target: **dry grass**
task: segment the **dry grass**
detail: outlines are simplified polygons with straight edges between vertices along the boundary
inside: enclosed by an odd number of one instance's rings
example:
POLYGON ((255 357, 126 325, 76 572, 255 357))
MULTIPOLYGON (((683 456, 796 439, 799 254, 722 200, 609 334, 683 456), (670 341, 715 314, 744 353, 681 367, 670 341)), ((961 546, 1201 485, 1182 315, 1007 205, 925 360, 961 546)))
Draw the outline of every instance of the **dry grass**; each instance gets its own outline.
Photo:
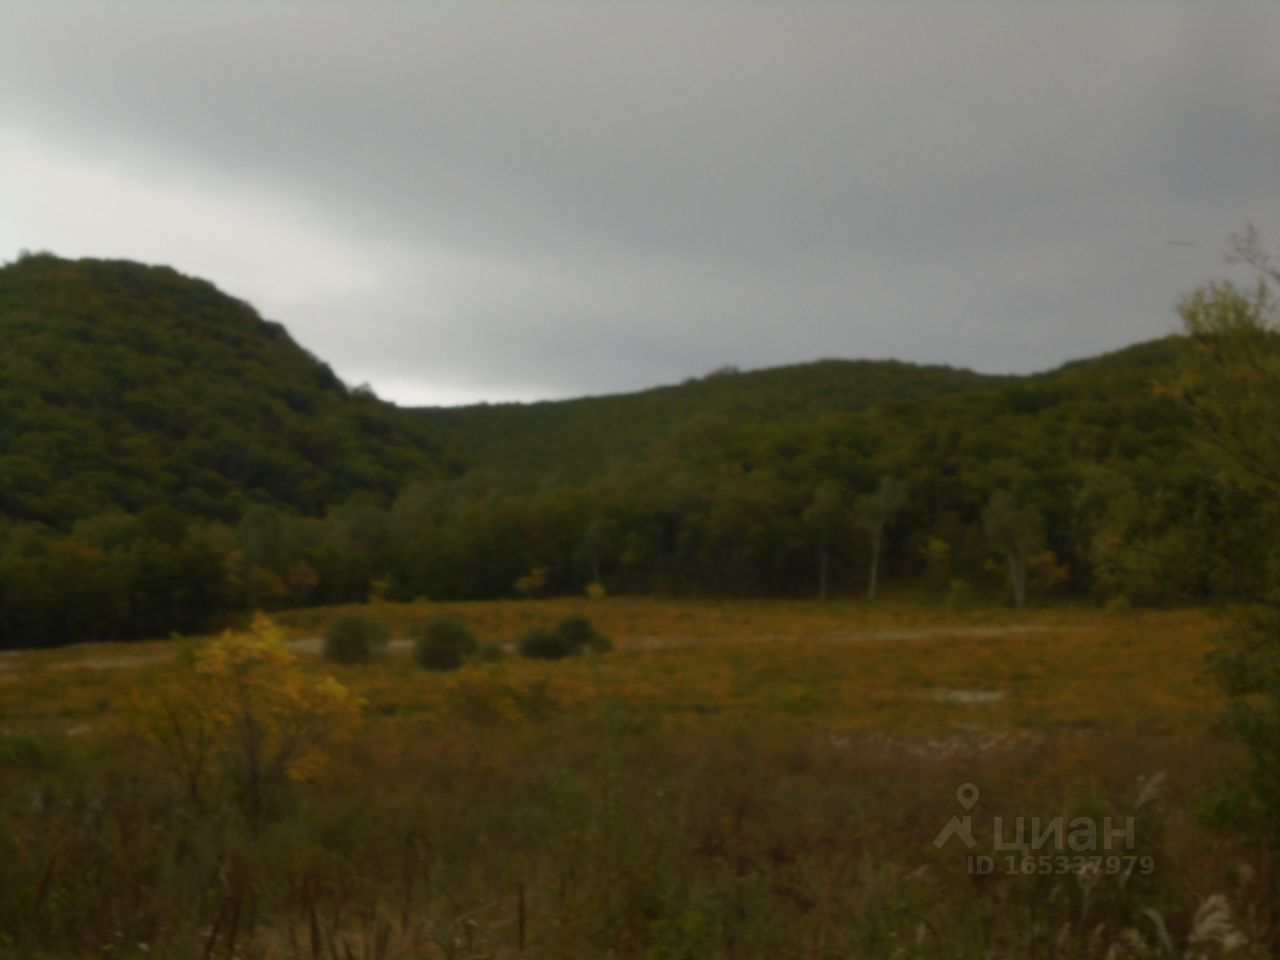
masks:
MULTIPOLYGON (((333 674, 367 701, 365 731, 335 759, 325 780, 302 789, 289 816, 242 844, 210 819, 204 867, 218 883, 174 888, 172 908, 204 917, 200 924, 170 923, 117 905, 119 929, 174 956, 352 957, 1037 957, 1182 956, 1212 904, 1248 942, 1230 956, 1264 956, 1265 894, 1241 878, 1263 866, 1249 837, 1208 832, 1194 813, 1224 747, 1207 730, 1220 704, 1201 672, 1217 624, 1204 612, 999 611, 965 616, 906 607, 803 603, 670 603, 613 600, 380 606, 378 610, 402 639, 420 619, 448 611, 464 618, 480 640, 510 645, 526 630, 581 611, 616 642, 615 653, 551 663, 510 657, 443 675, 416 670, 403 642, 373 665, 341 667, 307 656, 304 669, 333 674), (1161 867, 1147 883, 1087 893, 1075 877, 975 879, 928 842, 957 810, 953 792, 965 780, 982 784, 981 825, 997 814, 1127 814, 1147 777, 1166 772, 1168 789, 1142 813, 1141 838, 1161 867), (232 944, 215 921, 252 909, 232 944)), ((121 824, 156 819, 157 835, 190 830, 144 804, 165 789, 121 723, 130 686, 168 675, 178 646, 172 641, 13 654, 0 658, 0 736, 62 734, 69 756, 0 779, 54 792, 97 781, 121 824), (118 774, 125 769, 151 785, 141 798, 118 800, 118 774)), ((75 848, 64 825, 15 805, 7 815, 25 823, 16 883, 44 909, 75 848)), ((19 941, 29 955, 90 956, 54 923, 29 920, 19 941)), ((318 609, 281 618, 300 651, 338 611, 318 609)), ((133 870, 129 847, 85 847, 84 857, 119 859, 118 874, 133 870)), ((110 896, 66 882, 62 901, 110 896)), ((100 932, 84 919, 84 945, 100 932)), ((147 903, 147 880, 129 902, 147 903)))
MULTIPOLYGON (((625 703, 661 711, 817 718, 841 736, 861 732, 929 736, 964 724, 1018 731, 1100 730, 1115 734, 1199 738, 1219 705, 1201 672, 1216 626, 1211 616, 1193 611, 1110 614, 1069 610, 960 616, 938 612, 844 604, 778 603, 671 603, 610 600, 586 604, 570 601, 382 605, 379 610, 400 637, 427 616, 446 611, 461 616, 481 639, 511 646, 525 630, 582 611, 617 644, 614 655, 553 664, 517 660, 468 668, 460 675, 430 675, 411 669, 407 642, 392 643, 390 661, 367 669, 326 666, 368 699, 374 713, 440 712, 460 687, 526 688, 545 684, 544 697, 564 711, 582 705, 625 703)), ((54 718, 73 728, 114 711, 132 678, 164 670, 175 649, 174 641, 104 644, 10 654, 0 659, 0 726, 54 718)), ((281 621, 300 651, 315 652, 314 639, 337 610, 288 613, 281 621)))

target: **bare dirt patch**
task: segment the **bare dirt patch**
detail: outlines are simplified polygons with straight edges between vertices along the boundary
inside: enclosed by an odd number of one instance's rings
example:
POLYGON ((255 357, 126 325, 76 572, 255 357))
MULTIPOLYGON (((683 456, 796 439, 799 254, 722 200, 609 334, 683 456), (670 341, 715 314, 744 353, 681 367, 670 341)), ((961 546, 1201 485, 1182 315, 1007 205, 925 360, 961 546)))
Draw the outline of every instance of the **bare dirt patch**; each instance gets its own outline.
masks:
MULTIPOLYGON (((1075 632, 1089 629, 1085 627, 1038 624, 1013 624, 997 626, 948 626, 890 629, 845 630, 798 636, 779 633, 754 634, 741 636, 730 635, 715 638, 715 642, 752 643, 811 642, 834 644, 869 642, 898 642, 947 638, 991 639, 1024 634, 1054 634, 1075 632)), ((693 646, 712 642, 710 638, 688 635, 654 634, 636 637, 622 642, 620 646, 625 649, 645 651, 693 646)))
POLYGON ((1005 690, 951 689, 933 691, 925 695, 927 699, 940 703, 969 705, 974 704, 991 704, 1003 702, 1007 694, 1005 690))
POLYGON ((945 626, 829 633, 822 636, 821 641, 835 643, 869 641, 905 641, 957 637, 980 639, 989 639, 1029 633, 1051 634, 1072 632, 1089 629, 1082 627, 1036 624, 1011 624, 998 626, 945 626))
POLYGON ((71 660, 42 664, 41 668, 60 670, 74 670, 81 669, 102 670, 135 667, 161 662, 171 658, 171 654, 156 652, 140 652, 133 654, 99 655, 81 657, 71 660))

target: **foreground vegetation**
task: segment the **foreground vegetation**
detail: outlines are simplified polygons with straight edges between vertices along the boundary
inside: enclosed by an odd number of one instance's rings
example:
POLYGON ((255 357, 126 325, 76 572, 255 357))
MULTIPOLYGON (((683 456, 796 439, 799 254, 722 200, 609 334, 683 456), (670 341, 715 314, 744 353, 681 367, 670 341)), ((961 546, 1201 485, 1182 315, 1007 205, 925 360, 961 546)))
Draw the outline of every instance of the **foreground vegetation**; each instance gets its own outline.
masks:
MULTIPOLYGON (((367 664, 339 665, 322 659, 320 636, 345 610, 309 610, 284 618, 287 637, 269 674, 229 671, 218 640, 89 646, 0 657, 0 954, 25 957, 893 957, 1263 957, 1273 925, 1264 835, 1239 818, 1229 776, 1238 757, 1208 730, 1222 705, 1201 674, 1217 623, 1200 612, 954 612, 847 604, 603 602, 384 605, 371 610, 394 636, 384 655, 367 664), (258 709, 306 710, 312 757, 251 793, 243 751, 210 719, 207 774, 198 792, 155 734, 157 696, 224 677, 268 676, 288 681, 252 687, 258 709), (988 846, 994 817, 1135 817, 1135 856, 1152 857, 1150 874, 970 875, 963 845, 931 842, 960 809, 955 792, 965 782, 980 787, 973 830, 988 846), (459 619, 479 641, 509 648, 508 656, 440 674, 414 665, 412 639, 419 625, 445 614, 459 619), (550 661, 514 657, 511 650, 528 631, 580 613, 616 643, 612 653, 550 661), (357 724, 345 704, 361 703, 357 724)), ((236 702, 228 688, 200 704, 236 702)))

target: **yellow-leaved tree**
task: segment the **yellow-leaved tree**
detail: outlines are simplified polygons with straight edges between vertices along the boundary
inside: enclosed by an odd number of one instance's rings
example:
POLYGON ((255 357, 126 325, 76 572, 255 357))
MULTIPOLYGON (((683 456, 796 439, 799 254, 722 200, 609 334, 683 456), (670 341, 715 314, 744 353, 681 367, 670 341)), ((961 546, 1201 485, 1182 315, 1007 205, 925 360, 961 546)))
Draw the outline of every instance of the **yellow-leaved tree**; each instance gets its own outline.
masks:
POLYGON ((310 675, 301 668, 297 656, 285 645, 279 628, 266 616, 258 615, 247 632, 228 632, 182 659, 177 673, 135 696, 133 718, 136 726, 182 780, 192 800, 199 800, 211 789, 231 789, 251 814, 263 813, 284 783, 312 778, 327 761, 329 748, 351 737, 360 724, 363 702, 332 677, 310 675))

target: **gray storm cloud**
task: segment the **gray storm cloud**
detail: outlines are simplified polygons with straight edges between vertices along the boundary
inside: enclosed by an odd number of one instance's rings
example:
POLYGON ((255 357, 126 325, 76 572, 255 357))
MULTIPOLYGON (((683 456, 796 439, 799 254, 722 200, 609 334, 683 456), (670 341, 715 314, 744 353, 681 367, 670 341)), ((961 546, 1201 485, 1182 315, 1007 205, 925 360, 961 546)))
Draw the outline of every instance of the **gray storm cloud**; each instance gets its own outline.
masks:
POLYGON ((0 254, 28 248, 159 261, 208 277, 282 323, 344 376, 406 403, 548 397, 641 388, 733 363, 751 367, 830 356, 883 357, 1023 372, 1169 332, 1176 295, 1219 273, 1228 235, 1252 221, 1274 238, 1280 226, 1280 9, 1270 5, 785 4, 533 5, 222 4, 16 5, 0 5, 2 102, 0 254))

